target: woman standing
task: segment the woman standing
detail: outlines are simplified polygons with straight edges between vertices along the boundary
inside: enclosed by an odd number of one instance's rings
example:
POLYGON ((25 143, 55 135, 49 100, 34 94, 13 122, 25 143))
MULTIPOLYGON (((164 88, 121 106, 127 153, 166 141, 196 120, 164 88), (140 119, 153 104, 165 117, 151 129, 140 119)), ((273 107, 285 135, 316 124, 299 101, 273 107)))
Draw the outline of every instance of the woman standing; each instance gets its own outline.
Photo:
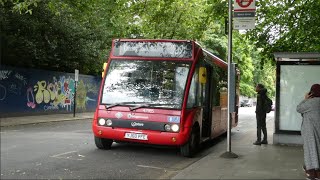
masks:
POLYGON ((297 106, 297 112, 301 113, 303 119, 301 129, 301 134, 303 139, 304 157, 305 168, 308 179, 319 179, 320 177, 320 138, 320 84, 314 84, 311 88, 310 92, 305 95, 305 99, 297 106))

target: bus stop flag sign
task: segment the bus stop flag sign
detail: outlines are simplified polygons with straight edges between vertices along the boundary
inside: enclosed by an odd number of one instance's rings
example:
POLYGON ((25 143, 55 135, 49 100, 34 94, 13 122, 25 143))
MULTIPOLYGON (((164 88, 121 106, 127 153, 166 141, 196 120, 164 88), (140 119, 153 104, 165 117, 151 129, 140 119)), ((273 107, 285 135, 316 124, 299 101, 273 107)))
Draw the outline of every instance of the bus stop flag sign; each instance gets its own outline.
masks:
POLYGON ((233 12, 234 20, 234 29, 242 30, 245 29, 254 29, 255 25, 255 13, 256 9, 255 4, 255 0, 234 0, 234 14, 233 12))
POLYGON ((78 81, 79 74, 79 70, 75 69, 75 81, 78 81))
POLYGON ((234 0, 234 11, 255 11, 256 7, 255 6, 255 0, 234 0))

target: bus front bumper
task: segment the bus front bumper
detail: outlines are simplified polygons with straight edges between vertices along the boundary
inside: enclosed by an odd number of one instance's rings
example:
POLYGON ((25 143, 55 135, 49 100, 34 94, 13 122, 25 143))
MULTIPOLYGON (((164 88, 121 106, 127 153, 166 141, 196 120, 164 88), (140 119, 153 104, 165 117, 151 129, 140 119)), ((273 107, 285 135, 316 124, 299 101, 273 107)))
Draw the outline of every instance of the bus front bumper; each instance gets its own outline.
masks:
POLYGON ((164 132, 145 130, 136 130, 124 128, 116 128, 94 125, 92 127, 94 135, 97 137, 102 138, 111 139, 115 141, 130 142, 149 144, 155 145, 176 146, 180 146, 186 143, 189 137, 190 132, 189 134, 190 129, 188 128, 184 128, 182 132, 181 130, 179 133, 168 132, 164 132), (137 135, 135 134, 139 134, 139 136, 128 136, 131 135, 137 135), (141 139, 134 139, 138 137, 141 139))

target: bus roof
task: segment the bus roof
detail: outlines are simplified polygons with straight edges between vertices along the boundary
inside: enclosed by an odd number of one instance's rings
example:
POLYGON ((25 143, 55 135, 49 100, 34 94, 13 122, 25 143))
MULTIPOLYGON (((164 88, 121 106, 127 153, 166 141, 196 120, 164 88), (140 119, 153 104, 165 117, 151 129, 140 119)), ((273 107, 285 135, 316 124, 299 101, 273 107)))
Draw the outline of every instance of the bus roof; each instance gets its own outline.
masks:
POLYGON ((127 42, 125 41, 135 42, 139 42, 143 41, 148 42, 194 42, 196 41, 188 40, 183 40, 167 39, 113 39, 114 42, 118 41, 122 41, 127 42))
POLYGON ((227 69, 228 63, 224 61, 207 50, 206 49, 202 49, 205 54, 207 54, 211 59, 212 57, 213 62, 217 65, 222 68, 227 69))
MULTIPOLYGON (((224 61, 220 58, 202 47, 199 43, 193 40, 185 40, 167 39, 113 39, 113 47, 115 42, 170 42, 174 43, 175 42, 180 43, 182 42, 191 43, 198 46, 198 48, 201 48, 206 56, 211 58, 213 63, 222 68, 227 69, 228 63, 224 61)), ((193 49, 196 50, 196 48, 193 49)))

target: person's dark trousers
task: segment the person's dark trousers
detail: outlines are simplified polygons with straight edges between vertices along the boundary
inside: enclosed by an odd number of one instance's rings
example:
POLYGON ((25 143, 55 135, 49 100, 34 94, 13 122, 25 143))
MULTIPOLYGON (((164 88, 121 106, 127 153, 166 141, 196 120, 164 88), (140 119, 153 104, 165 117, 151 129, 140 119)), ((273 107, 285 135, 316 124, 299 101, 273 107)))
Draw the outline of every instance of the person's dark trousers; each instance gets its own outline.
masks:
POLYGON ((257 141, 260 142, 261 140, 261 131, 262 131, 264 136, 263 141, 267 141, 267 136, 266 121, 266 113, 256 113, 257 127, 257 141))

